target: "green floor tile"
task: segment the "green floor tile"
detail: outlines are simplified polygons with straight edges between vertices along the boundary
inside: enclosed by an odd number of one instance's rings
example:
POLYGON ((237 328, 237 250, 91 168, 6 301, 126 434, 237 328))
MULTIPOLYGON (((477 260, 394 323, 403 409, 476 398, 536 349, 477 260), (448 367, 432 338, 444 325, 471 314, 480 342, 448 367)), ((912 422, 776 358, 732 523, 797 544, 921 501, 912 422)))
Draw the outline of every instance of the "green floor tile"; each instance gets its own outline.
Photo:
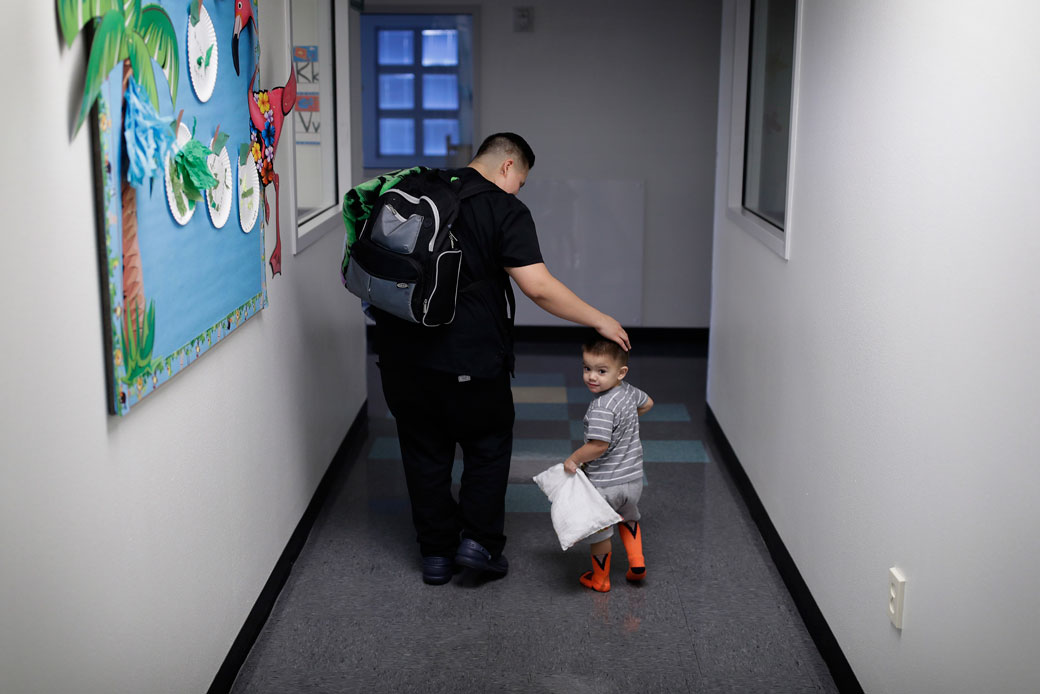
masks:
POLYGON ((680 403, 657 403, 649 412, 639 418, 641 421, 654 422, 687 422, 692 421, 685 405, 680 403))
POLYGON ((555 459, 556 462, 560 462, 573 451, 570 440, 560 439, 540 439, 514 438, 512 458, 533 459, 555 459))
POLYGON ((400 448, 396 437, 378 437, 373 442, 369 455, 369 459, 401 460, 400 448))
POLYGON ((506 512, 531 513, 546 513, 550 511, 551 505, 547 497, 535 483, 529 484, 510 484, 507 488, 505 504, 506 512))
POLYGON ((644 462, 706 463, 708 462, 707 453, 701 441, 697 440, 650 440, 642 439, 644 462))

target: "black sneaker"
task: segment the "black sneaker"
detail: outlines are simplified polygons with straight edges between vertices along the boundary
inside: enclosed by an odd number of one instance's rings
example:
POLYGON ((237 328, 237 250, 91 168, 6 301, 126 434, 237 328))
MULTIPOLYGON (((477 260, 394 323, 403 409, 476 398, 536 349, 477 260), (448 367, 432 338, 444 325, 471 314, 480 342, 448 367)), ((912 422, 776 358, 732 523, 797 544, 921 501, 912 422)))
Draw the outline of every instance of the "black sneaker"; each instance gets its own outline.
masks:
POLYGON ((508 571, 508 561, 503 554, 493 559, 488 551, 476 541, 467 538, 462 540, 458 548, 455 558, 455 563, 464 567, 504 577, 508 571))
POLYGON ((449 582, 455 572, 455 565, 453 561, 450 557, 431 556, 422 558, 422 578, 424 583, 432 585, 441 585, 449 582))

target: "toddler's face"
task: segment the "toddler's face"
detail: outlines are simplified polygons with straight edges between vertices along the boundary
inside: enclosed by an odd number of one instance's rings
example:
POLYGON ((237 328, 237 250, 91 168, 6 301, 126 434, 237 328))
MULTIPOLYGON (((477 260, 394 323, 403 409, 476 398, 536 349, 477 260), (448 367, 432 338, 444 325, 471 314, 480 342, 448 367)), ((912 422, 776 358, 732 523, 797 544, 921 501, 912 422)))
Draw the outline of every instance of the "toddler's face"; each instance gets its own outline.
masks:
POLYGON ((592 354, 583 352, 583 380, 591 392, 599 394, 607 391, 619 384, 627 373, 628 367, 617 364, 615 360, 608 356, 592 354))

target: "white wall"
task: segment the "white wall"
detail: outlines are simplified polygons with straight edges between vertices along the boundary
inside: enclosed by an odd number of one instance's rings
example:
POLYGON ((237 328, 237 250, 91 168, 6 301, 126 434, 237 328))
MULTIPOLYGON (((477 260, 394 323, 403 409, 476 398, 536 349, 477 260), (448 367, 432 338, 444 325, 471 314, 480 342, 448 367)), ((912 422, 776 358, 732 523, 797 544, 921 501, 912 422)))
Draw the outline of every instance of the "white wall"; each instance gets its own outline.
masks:
MULTIPOLYGON (((537 158, 533 176, 546 180, 610 181, 639 179, 645 182, 645 244, 643 260, 642 325, 662 327, 707 327, 709 318, 712 196, 713 191, 718 68, 719 2, 715 0, 647 0, 639 3, 616 0, 530 0, 519 4, 534 9, 534 32, 513 32, 513 4, 483 0, 467 4, 479 8, 477 86, 476 141, 495 131, 517 131, 531 143, 537 158)), ((399 7, 466 9, 436 0, 383 0, 365 4, 368 11, 399 7)))
MULTIPOLYGON (((1037 645, 1040 640, 1040 521, 1037 413, 1040 409, 1040 239, 1036 222, 1040 95, 1036 34, 1040 7, 1025 0, 992 4, 864 1, 839 3, 806 0, 792 203, 790 209, 791 258, 787 263, 727 219, 723 186, 716 193, 713 296, 708 400, 861 683, 868 692, 1020 692, 1040 690, 1037 645), (886 572, 897 565, 909 576, 902 633, 888 623, 886 572)), ((724 10, 719 142, 729 143, 729 92, 733 28, 731 2, 724 10)), ((721 155, 717 181, 727 181, 728 158, 721 155)))
MULTIPOLYGON (((207 689, 365 397, 363 324, 357 307, 339 283, 340 236, 330 233, 297 257, 291 254, 291 206, 283 205, 283 275, 268 282, 270 306, 121 419, 107 416, 90 138, 86 128, 70 142, 68 122, 81 92, 86 58, 82 39, 70 51, 60 47, 54 3, 22 3, 5 24, 0 42, 10 99, 3 121, 4 250, 0 392, 0 692, 195 692, 207 689)), ((266 24, 264 61, 285 60, 265 73, 285 75, 287 39, 266 24)), ((264 2, 264 11, 275 11, 279 2, 264 2)))

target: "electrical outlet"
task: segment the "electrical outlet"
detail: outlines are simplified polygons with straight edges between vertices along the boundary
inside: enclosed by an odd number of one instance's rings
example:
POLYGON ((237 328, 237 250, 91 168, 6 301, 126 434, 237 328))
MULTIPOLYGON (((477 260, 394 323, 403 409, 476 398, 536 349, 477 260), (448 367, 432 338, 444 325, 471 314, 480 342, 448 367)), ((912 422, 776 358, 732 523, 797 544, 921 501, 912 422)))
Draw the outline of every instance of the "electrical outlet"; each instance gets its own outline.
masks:
POLYGON ((902 571, 895 567, 889 569, 889 595, 888 612, 890 620, 897 629, 903 629, 903 614, 905 598, 906 578, 902 571))

